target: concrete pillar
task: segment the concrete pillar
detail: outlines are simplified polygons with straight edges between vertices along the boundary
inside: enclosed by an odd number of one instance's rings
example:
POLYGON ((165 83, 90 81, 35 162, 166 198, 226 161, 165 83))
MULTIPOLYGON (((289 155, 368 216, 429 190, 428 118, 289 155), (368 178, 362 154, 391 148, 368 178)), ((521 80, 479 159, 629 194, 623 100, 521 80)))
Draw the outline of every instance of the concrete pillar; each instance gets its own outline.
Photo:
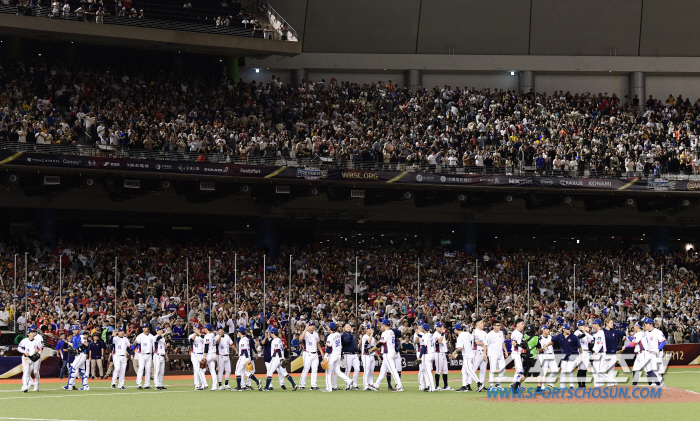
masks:
POLYGON ((520 71, 518 75, 518 91, 523 93, 536 92, 535 87, 535 73, 532 71, 520 71))
POLYGON ((470 255, 475 253, 477 244, 477 224, 473 223, 461 223, 458 228, 458 246, 460 251, 463 251, 470 255))
POLYGON ((292 85, 293 87, 297 87, 304 81, 308 82, 308 70, 306 69, 297 69, 292 71, 291 77, 292 85))
POLYGON ((404 72, 404 86, 408 87, 408 89, 414 92, 418 90, 419 87, 422 87, 422 70, 408 70, 404 72))
POLYGON ((667 226, 651 226, 650 231, 651 241, 650 248, 652 252, 661 252, 664 254, 668 254, 669 250, 669 235, 667 226))
POLYGON ((55 248, 57 243, 56 222, 56 215, 54 209, 45 209, 41 208, 35 210, 35 223, 37 239, 41 242, 42 245, 48 245, 52 248, 55 248))
POLYGON ((636 94, 640 100, 639 107, 639 111, 645 111, 646 93, 646 80, 644 72, 633 72, 628 75, 629 90, 628 95, 631 102, 634 98, 636 94))

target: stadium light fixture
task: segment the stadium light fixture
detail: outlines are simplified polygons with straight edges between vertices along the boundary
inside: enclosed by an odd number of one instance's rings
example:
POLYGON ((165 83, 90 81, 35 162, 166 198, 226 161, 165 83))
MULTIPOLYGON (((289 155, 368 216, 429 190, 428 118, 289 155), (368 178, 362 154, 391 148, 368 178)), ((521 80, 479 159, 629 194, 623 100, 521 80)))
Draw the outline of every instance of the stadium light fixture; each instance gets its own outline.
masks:
POLYGON ((576 243, 579 244, 580 244, 580 240, 576 240, 576 243))
POLYGON ((510 72, 511 76, 514 76, 516 74, 514 73, 516 72, 512 71, 510 72))
POLYGON ((260 71, 259 67, 258 69, 257 67, 255 70, 256 73, 259 73, 260 71))

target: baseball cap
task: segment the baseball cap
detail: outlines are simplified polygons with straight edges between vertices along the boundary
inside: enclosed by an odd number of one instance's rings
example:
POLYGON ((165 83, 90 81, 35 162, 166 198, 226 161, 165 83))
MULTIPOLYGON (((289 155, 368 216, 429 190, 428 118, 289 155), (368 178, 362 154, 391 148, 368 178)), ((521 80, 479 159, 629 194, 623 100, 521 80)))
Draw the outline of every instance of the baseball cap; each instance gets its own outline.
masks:
POLYGON ((27 329, 27 333, 35 332, 35 328, 34 330, 31 326, 27 329))
POLYGON ((389 326, 390 324, 389 320, 385 318, 381 320, 381 324, 389 326))
POLYGON ((147 323, 143 323, 141 327, 143 328, 147 328, 151 326, 147 323))
POLYGON ((653 326, 654 322, 651 318, 648 317, 646 317, 642 319, 643 323, 648 324, 652 324, 653 326))
POLYGON ((569 330, 571 329, 571 325, 568 323, 564 323, 562 327, 563 327, 563 329, 569 330))
POLYGON ((426 323, 425 322, 422 326, 423 329, 425 330, 429 330, 429 325, 426 323))
POLYGON ((119 327, 117 330, 118 332, 121 331, 123 332, 124 331, 123 327, 119 327))
POLYGON ((78 330, 81 328, 77 325, 74 325, 70 328, 73 330, 78 330))
POLYGON ((272 327, 269 329, 270 333, 276 334, 278 333, 278 329, 274 327, 272 327))
POLYGON ((219 325, 218 327, 217 325, 217 330, 224 330, 224 326, 223 325, 219 325))
POLYGON ((443 327, 443 324, 442 323, 438 321, 435 325, 437 327, 443 327))
POLYGON ((211 330, 212 329, 212 325, 208 323, 204 326, 207 330, 211 330))
POLYGON ((199 324, 195 324, 194 323, 193 328, 195 328, 199 329, 201 326, 199 324))
POLYGON ((155 330, 158 331, 163 330, 163 327, 161 326, 157 326, 155 330))
POLYGON ((547 329, 548 329, 550 328, 546 325, 542 325, 544 326, 541 326, 541 330, 543 331, 547 329))
POLYGON ((584 326, 586 324, 585 321, 581 320, 580 320, 577 322, 577 326, 584 326))
POLYGON ((316 324, 312 321, 310 321, 309 320, 308 325, 313 326, 316 324))
POLYGON ((336 325, 334 322, 330 322, 328 325, 330 329, 335 330, 337 326, 336 325))
POLYGON ((418 319, 416 322, 416 324, 420 326, 424 323, 422 319, 418 319))
POLYGON ((461 323, 460 325, 459 323, 455 325, 453 329, 456 330, 462 330, 462 328, 461 323))
POLYGON ((371 324, 367 324, 365 327, 365 329, 371 329, 372 327, 372 325, 371 324))
POLYGON ((242 326, 238 328, 238 331, 242 333, 246 333, 246 328, 242 326))
POLYGON ((600 326, 602 326, 602 321, 600 319, 596 318, 592 323, 592 324, 596 324, 600 326))

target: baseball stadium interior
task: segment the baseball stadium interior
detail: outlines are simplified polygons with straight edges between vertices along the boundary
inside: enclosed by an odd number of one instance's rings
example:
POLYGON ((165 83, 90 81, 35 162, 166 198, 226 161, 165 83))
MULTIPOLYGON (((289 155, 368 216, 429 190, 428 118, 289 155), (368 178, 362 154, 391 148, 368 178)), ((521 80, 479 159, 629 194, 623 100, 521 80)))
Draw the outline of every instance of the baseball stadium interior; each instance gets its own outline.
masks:
POLYGON ((0 0, 0 381, 1 419, 77 419, 66 395, 106 410, 88 419, 113 420, 126 404, 147 411, 153 404, 163 419, 201 416, 202 412, 186 406, 191 392, 207 404, 245 399, 263 410, 240 415, 277 416, 290 405, 316 405, 313 392, 333 392, 388 419, 386 403, 369 392, 394 392, 403 417, 436 414, 415 407, 442 405, 439 415, 449 420, 475 409, 505 420, 520 401, 542 404, 522 413, 556 417, 552 395, 580 405, 600 402, 600 394, 633 413, 631 399, 651 399, 649 415, 669 416, 661 403, 682 402, 692 410, 700 409, 700 255, 700 34, 697 30, 700 3, 675 0, 0 0), (39 401, 30 414, 23 399, 54 397, 55 407, 39 401), (273 392, 281 406, 268 408, 258 391, 273 392))

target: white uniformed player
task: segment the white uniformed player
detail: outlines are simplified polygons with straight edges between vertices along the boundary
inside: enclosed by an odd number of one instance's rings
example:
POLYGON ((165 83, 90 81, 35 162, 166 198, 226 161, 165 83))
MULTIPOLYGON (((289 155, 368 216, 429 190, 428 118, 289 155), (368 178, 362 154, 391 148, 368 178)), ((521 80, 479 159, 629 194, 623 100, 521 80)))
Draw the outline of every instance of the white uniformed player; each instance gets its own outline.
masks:
POLYGON ((365 333, 361 339, 361 349, 362 365, 364 369, 363 378, 363 390, 367 390, 374 380, 374 372, 376 361, 373 353, 368 350, 376 347, 376 342, 373 336, 374 331, 371 324, 365 325, 365 333))
POLYGON ((633 371, 633 385, 637 385, 640 375, 646 364, 646 354, 642 352, 643 348, 642 339, 645 333, 638 321, 633 327, 633 335, 629 337, 631 343, 626 347, 632 347, 635 354, 632 371, 633 371))
POLYGON ((153 341, 154 345, 153 357, 154 371, 154 378, 155 390, 164 390, 168 389, 163 386, 163 380, 165 368, 165 363, 169 361, 166 351, 166 341, 163 328, 160 326, 156 326, 156 336, 153 341))
POLYGON ((340 365, 340 361, 342 357, 342 350, 341 335, 337 331, 337 326, 334 322, 330 322, 328 326, 331 332, 326 338, 326 349, 324 357, 328 362, 328 368, 326 371, 326 388, 323 392, 333 392, 333 376, 336 375, 345 381, 347 387, 352 385, 352 380, 341 371, 340 365))
POLYGON ((235 372, 237 384, 236 391, 244 390, 241 386, 246 387, 246 382, 249 378, 256 382, 259 390, 262 390, 263 386, 258 380, 252 372, 247 371, 246 366, 248 362, 253 362, 252 357, 252 345, 249 338, 246 335, 246 328, 242 326, 238 328, 238 335, 239 339, 238 346, 238 351, 239 355, 236 366, 235 372))
POLYGON ((124 336, 124 329, 120 326, 117 331, 117 336, 112 337, 112 356, 114 367, 111 388, 116 389, 124 389, 125 373, 127 365, 127 354, 132 354, 131 345, 129 339, 124 336))
POLYGON ((581 347, 581 352, 578 359, 578 364, 577 381, 579 387, 585 387, 586 383, 587 372, 591 369, 590 353, 589 346, 594 340, 593 336, 589 332, 590 329, 582 319, 577 322, 578 329, 573 334, 578 337, 581 347))
POLYGON ((603 373, 602 366, 604 366, 605 361, 604 359, 606 351, 606 344, 604 332, 602 328, 602 321, 599 319, 595 319, 592 323, 594 333, 593 335, 594 341, 592 362, 594 386, 603 386, 607 377, 605 373, 603 373))
POLYGON ((456 358, 460 350, 463 358, 462 367, 462 387, 456 391, 460 392, 465 392, 472 391, 471 386, 472 378, 476 383, 477 377, 474 371, 474 351, 473 336, 463 328, 461 324, 457 324, 453 327, 457 336, 453 357, 456 358))
POLYGON ((275 372, 285 377, 291 383, 293 391, 297 391, 298 387, 292 378, 287 372, 282 363, 284 359, 283 341, 278 336, 278 329, 274 327, 270 327, 269 332, 270 336, 272 336, 271 349, 271 360, 267 371, 266 380, 266 387, 262 390, 266 391, 269 390, 272 378, 275 372))
POLYGON ((501 388, 501 382, 506 368, 505 359, 509 356, 505 346, 505 340, 503 332, 501 330, 501 324, 499 321, 495 321, 492 326, 493 330, 490 331, 486 336, 484 343, 486 353, 489 359, 490 370, 489 375, 489 383, 490 389, 496 390, 501 388), (495 383, 493 377, 494 373, 499 373, 495 383))
POLYGON ((300 390, 305 390, 306 378, 310 370, 311 372, 311 390, 318 390, 317 383, 317 374, 319 361, 318 358, 318 353, 324 353, 320 346, 320 339, 317 332, 315 332, 314 322, 310 320, 307 326, 300 336, 300 342, 302 342, 304 346, 304 351, 303 355, 304 367, 299 381, 300 390))
POLYGON ((189 337, 190 351, 194 380, 194 385, 196 390, 203 390, 208 387, 206 380, 204 371, 200 367, 200 363, 204 356, 204 339, 201 333, 199 324, 195 324, 193 327, 193 332, 189 337))
POLYGON ((661 331, 654 327, 654 323, 651 318, 647 317, 643 319, 645 328, 645 332, 642 338, 643 352, 646 356, 646 368, 648 380, 654 382, 659 386, 663 386, 663 380, 662 376, 664 371, 663 356, 663 349, 666 343, 666 339, 661 331))
POLYGON ((486 338, 486 333, 484 330, 484 320, 480 318, 476 320, 475 328, 473 332, 475 347, 475 356, 474 371, 479 370, 479 378, 477 381, 477 392, 481 392, 484 388, 487 365, 486 357, 484 351, 484 342, 486 338))
POLYGON ((236 353, 236 349, 233 341, 230 336, 224 333, 224 326, 218 326, 217 331, 217 335, 215 339, 218 371, 218 385, 219 389, 232 390, 229 384, 231 371, 231 363, 229 355, 230 348, 233 348, 236 353), (222 385, 222 381, 226 382, 222 385))
MULTIPOLYGON (((422 330, 423 321, 420 319, 416 321, 417 326, 413 338, 413 342, 414 346, 417 351, 416 352, 418 355, 420 348, 421 344, 422 330)), ((422 374, 424 370, 423 366, 425 362, 421 359, 419 362, 419 368, 418 366, 419 375, 418 376, 419 390, 424 390, 424 380, 422 374)))
POLYGON ((216 335, 212 330, 213 328, 211 324, 206 324, 203 331, 204 337, 204 341, 206 361, 206 365, 209 370, 212 381, 211 391, 217 391, 217 380, 218 376, 216 370, 216 360, 217 360, 215 339, 216 335))
POLYGON ((540 355, 540 361, 542 369, 542 377, 545 387, 549 387, 554 388, 554 383, 557 378, 558 368, 554 353, 554 349, 549 327, 545 325, 541 326, 542 333, 540 336, 540 343, 542 346, 542 352, 540 355), (547 372, 552 373, 548 376, 547 372))
POLYGON ((423 378, 423 383, 425 386, 424 391, 431 392, 435 392, 435 383, 432 375, 432 371, 434 356, 434 344, 431 333, 429 331, 429 325, 426 323, 419 327, 421 332, 418 358, 421 362, 420 367, 419 378, 423 378))
POLYGON ((139 361, 136 380, 137 389, 150 389, 151 371, 152 355, 154 347, 153 342, 155 338, 150 332, 150 326, 147 322, 142 325, 143 332, 135 338, 134 343, 138 348, 140 352, 138 357, 139 361), (142 387, 142 379, 144 375, 145 370, 145 379, 142 387))
POLYGON ((34 386, 34 392, 39 390, 38 386, 40 379, 41 355, 41 353, 44 347, 44 341, 40 331, 38 330, 36 325, 32 324, 32 329, 34 329, 36 333, 34 338, 38 351, 40 357, 34 362, 33 366, 33 370, 34 378, 32 382, 34 386))
POLYGON ((435 365, 436 369, 435 374, 435 378, 436 390, 443 390, 449 391, 454 390, 448 384, 448 373, 449 373, 447 340, 445 336, 446 329, 441 322, 435 323, 436 331, 433 335, 433 340, 435 343, 436 350, 435 357, 435 365), (444 388, 440 389, 439 384, 439 377, 441 374, 443 378, 444 388))
POLYGON ((394 379, 396 386, 395 391, 400 392, 404 391, 401 380, 395 367, 395 362, 394 362, 396 351, 395 345, 396 343, 396 339, 394 333, 390 327, 391 322, 387 319, 382 319, 381 324, 382 332, 379 344, 378 344, 382 349, 382 364, 379 375, 371 389, 372 391, 377 391, 380 384, 386 375, 388 371, 394 379))
MULTIPOLYGON (((30 327, 27 331, 27 337, 23 339, 18 346, 18 350, 22 355, 22 368, 23 372, 21 392, 26 393, 31 386, 32 378, 32 374, 34 371, 34 364, 38 361, 37 356, 38 355, 40 359, 41 350, 39 347, 39 342, 35 340, 36 331, 30 327)), ((33 390, 38 391, 38 378, 33 390)))
POLYGON ((522 351, 521 346, 523 338, 523 334, 525 323, 523 319, 517 319, 515 322, 515 330, 511 334, 511 342, 512 350, 511 354, 514 364, 515 371, 512 383, 517 383, 520 375, 524 374, 524 369, 522 361, 522 351))
POLYGON ((70 375, 67 385, 62 388, 66 390, 75 390, 75 382, 78 375, 81 375, 81 380, 83 385, 79 390, 89 390, 89 386, 88 382, 89 376, 89 365, 87 362, 87 355, 89 351, 88 344, 88 332, 78 334, 79 330, 79 326, 73 326, 74 336, 72 342, 72 351, 75 355, 74 360, 70 368, 70 375))

